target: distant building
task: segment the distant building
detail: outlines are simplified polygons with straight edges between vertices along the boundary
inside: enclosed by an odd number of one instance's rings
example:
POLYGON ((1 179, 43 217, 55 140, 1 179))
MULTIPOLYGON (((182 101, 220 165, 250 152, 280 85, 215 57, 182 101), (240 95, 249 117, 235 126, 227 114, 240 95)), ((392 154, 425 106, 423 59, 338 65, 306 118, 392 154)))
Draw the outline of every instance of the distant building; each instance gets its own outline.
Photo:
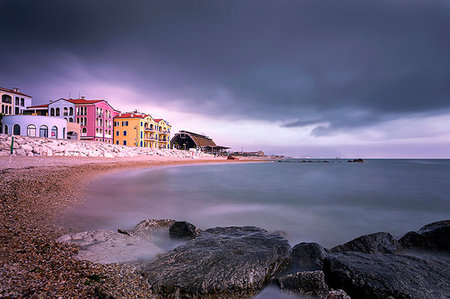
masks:
POLYGON ((194 148, 207 153, 217 153, 219 154, 224 152, 228 147, 221 146, 217 146, 213 140, 207 136, 183 130, 176 133, 170 142, 173 148, 187 150, 194 148))
POLYGON ((114 118, 114 143, 120 145, 143 147, 158 148, 160 149, 169 147, 171 125, 166 120, 160 119, 153 119, 151 115, 135 111, 133 112, 121 113, 114 118))
POLYGON ((21 93, 18 88, 8 89, 0 87, 1 108, 0 112, 5 115, 17 115, 22 114, 24 109, 32 104, 32 97, 28 95, 21 93))
POLYGON ((29 106, 24 112, 25 114, 38 115, 45 115, 53 117, 58 117, 63 119, 70 123, 75 123, 79 124, 81 129, 80 138, 82 140, 88 140, 99 141, 109 143, 113 143, 113 118, 120 113, 119 111, 114 109, 106 100, 87 100, 83 98, 79 99, 66 99, 62 98, 45 105, 29 106))

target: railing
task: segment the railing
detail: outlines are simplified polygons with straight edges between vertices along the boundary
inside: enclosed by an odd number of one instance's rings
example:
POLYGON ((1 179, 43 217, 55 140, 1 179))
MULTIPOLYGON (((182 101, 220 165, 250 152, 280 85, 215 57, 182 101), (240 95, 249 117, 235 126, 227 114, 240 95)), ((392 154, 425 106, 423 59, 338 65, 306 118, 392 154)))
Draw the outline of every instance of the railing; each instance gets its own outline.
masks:
POLYGON ((81 137, 86 137, 89 135, 86 133, 81 133, 81 137))

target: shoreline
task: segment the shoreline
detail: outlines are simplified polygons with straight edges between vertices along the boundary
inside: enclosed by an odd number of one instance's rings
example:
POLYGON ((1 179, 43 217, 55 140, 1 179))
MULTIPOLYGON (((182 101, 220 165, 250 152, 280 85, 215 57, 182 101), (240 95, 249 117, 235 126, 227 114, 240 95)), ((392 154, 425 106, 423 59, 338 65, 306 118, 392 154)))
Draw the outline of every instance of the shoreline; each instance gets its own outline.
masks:
POLYGON ((172 166, 219 163, 265 162, 257 160, 228 160, 219 158, 205 159, 186 159, 163 157, 147 157, 105 158, 55 157, 13 157, 13 162, 9 164, 9 157, 0 157, 0 200, 2 212, 0 223, 0 275, 3 279, 0 283, 0 297, 32 297, 41 295, 47 297, 100 297, 104 296, 125 297, 155 297, 148 289, 147 283, 132 265, 104 265, 75 259, 78 250, 77 246, 59 243, 54 240, 65 233, 66 229, 58 225, 58 218, 75 205, 84 200, 83 193, 87 185, 93 180, 101 176, 122 171, 165 166, 172 166))

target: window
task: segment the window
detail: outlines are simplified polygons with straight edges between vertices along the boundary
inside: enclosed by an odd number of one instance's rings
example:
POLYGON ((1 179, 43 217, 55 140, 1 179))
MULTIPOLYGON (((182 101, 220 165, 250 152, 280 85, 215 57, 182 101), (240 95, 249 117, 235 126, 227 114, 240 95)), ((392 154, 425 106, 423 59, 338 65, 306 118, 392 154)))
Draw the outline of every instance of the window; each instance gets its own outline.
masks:
POLYGON ((20 135, 20 125, 16 124, 13 126, 13 134, 16 135, 20 135))
POLYGON ((86 134, 87 133, 87 129, 85 128, 83 128, 82 131, 83 134, 86 134))
POLYGON ((69 108, 65 107, 63 109, 63 114, 64 116, 68 116, 68 109, 69 108))
POLYGON ((141 134, 141 140, 143 137, 143 132, 141 130, 140 134, 141 132, 140 136, 141 134))
POLYGON ((36 126, 32 124, 30 124, 29 126, 28 124, 27 131, 27 136, 34 137, 36 136, 36 126))
POLYGON ((73 115, 74 110, 72 106, 71 108, 70 106, 69 115, 73 115))
POLYGON ((5 125, 5 132, 4 130, 5 134, 8 134, 8 125, 5 125))
POLYGON ((15 114, 17 115, 21 114, 20 113, 19 107, 16 107, 15 110, 15 114))
POLYGON ((56 126, 53 126, 51 132, 51 138, 53 138, 57 139, 58 137, 58 130, 56 126))
POLYGON ((123 131, 123 136, 127 136, 127 131, 123 131))
POLYGON ((73 122, 73 118, 71 116, 69 119, 70 120, 68 121, 72 123, 73 122))
POLYGON ((128 121, 122 121, 122 126, 128 126, 128 121))
POLYGON ((127 145, 127 143, 125 139, 123 142, 123 145, 127 145))
POLYGON ((20 104, 23 108, 25 105, 24 98, 21 98, 21 103, 20 104))
POLYGON ((119 141, 117 139, 116 144, 119 145, 119 141))
POLYGON ((65 128, 63 128, 63 139, 66 139, 65 134, 66 136, 65 132, 65 128))
POLYGON ((3 103, 12 104, 12 97, 8 95, 2 95, 2 101, 3 103))
POLYGON ((140 142, 140 147, 144 146, 143 145, 142 139, 140 142))
POLYGON ((56 112, 55 116, 60 116, 60 108, 56 108, 56 112))
POLYGON ((39 135, 40 137, 44 137, 47 138, 48 136, 48 130, 47 126, 43 125, 40 127, 40 131, 39 135))
POLYGON ((119 136, 119 131, 116 131, 116 136, 119 136))
POLYGON ((77 123, 80 123, 80 118, 77 118, 77 123))
POLYGON ((15 105, 19 106, 19 97, 15 97, 15 105))

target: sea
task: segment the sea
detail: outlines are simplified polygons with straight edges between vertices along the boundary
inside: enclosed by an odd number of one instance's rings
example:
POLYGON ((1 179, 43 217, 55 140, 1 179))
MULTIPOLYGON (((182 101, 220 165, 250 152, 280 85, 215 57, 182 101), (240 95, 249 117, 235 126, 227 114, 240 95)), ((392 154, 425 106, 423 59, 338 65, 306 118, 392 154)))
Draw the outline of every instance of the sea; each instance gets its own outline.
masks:
POLYGON ((425 224, 450 218, 450 160, 412 159, 368 159, 361 163, 352 163, 341 159, 319 160, 307 160, 290 159, 279 161, 240 163, 201 164, 142 169, 111 174, 98 179, 89 187, 87 200, 71 213, 72 223, 79 230, 131 228, 145 218, 185 220, 202 229, 220 226, 257 226, 272 232, 279 231, 286 235, 292 246, 301 242, 316 242, 328 249, 362 235, 381 231, 390 233, 395 237, 400 237, 409 231, 419 229, 425 224))

